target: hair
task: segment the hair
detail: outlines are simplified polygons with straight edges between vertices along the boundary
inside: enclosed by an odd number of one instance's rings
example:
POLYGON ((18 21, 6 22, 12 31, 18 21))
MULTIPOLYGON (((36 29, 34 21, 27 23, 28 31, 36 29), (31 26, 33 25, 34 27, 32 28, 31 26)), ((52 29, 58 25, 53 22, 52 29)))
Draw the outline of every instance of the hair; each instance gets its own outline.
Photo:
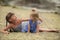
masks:
POLYGON ((38 9, 34 8, 33 7, 32 11, 36 11, 38 9))
POLYGON ((32 11, 37 11, 33 9, 32 9, 32 11))
POLYGON ((15 14, 10 12, 6 15, 6 27, 8 22, 11 23, 13 22, 9 21, 9 19, 15 14))
POLYGON ((36 19, 37 18, 39 18, 39 16, 36 12, 35 14, 31 14, 32 17, 36 19))

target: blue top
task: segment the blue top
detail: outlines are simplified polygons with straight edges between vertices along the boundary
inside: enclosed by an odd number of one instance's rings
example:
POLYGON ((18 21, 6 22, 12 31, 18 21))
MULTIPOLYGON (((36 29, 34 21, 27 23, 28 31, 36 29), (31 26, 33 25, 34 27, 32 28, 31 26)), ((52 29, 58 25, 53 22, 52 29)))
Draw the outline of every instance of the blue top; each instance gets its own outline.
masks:
POLYGON ((31 19, 29 22, 30 26, 30 32, 36 32, 37 22, 38 21, 34 21, 34 23, 31 19))

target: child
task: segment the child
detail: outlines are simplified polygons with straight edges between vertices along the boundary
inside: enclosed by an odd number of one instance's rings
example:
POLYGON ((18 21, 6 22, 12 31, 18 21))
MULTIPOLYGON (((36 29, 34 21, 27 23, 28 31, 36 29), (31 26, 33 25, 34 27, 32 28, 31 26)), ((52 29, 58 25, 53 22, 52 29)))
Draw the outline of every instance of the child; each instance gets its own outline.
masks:
POLYGON ((26 32, 37 33, 39 32, 39 23, 37 22, 39 19, 39 17, 37 13, 32 14, 30 15, 30 19, 28 24, 29 25, 25 27, 24 31, 26 32))
POLYGON ((36 14, 31 14, 30 16, 30 20, 28 26, 28 32, 33 32, 31 33, 38 32, 39 32, 39 26, 38 22, 37 22, 39 17, 38 14, 34 13, 36 14))
MULTIPOLYGON (((9 24, 7 26, 7 23, 5 28, 0 31, 6 34, 10 33, 8 31, 8 29, 13 29, 13 32, 21 32, 22 28, 22 25, 21 25, 23 21, 28 21, 30 19, 18 19, 15 15, 14 13, 9 12, 6 16, 6 23, 8 22, 9 24)), ((23 25, 24 25, 24 24, 23 23, 23 25)))
POLYGON ((31 15, 30 13, 30 18, 28 26, 26 24, 25 29, 22 29, 26 32, 36 33, 41 32, 59 32, 59 30, 54 29, 50 29, 40 28, 39 25, 40 23, 38 21, 39 19, 42 23, 42 20, 40 19, 38 14, 36 13, 32 13, 31 15))

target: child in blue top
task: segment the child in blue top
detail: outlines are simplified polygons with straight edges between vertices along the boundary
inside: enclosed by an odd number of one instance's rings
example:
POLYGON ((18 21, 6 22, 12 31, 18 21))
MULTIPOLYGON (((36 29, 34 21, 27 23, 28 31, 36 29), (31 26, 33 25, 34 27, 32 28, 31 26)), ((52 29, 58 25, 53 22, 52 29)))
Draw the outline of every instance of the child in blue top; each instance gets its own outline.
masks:
POLYGON ((31 15, 30 14, 30 19, 28 24, 26 26, 25 24, 22 30, 22 32, 29 32, 33 33, 44 32, 60 32, 58 30, 50 29, 40 28, 39 25, 40 23, 38 21, 39 19, 42 23, 42 21, 39 17, 38 13, 35 12, 35 10, 31 10, 33 11, 31 15))
POLYGON ((39 26, 37 25, 39 25, 37 21, 38 21, 38 14, 32 14, 31 13, 29 22, 28 27, 28 32, 33 32, 31 33, 38 32, 39 32, 39 26))

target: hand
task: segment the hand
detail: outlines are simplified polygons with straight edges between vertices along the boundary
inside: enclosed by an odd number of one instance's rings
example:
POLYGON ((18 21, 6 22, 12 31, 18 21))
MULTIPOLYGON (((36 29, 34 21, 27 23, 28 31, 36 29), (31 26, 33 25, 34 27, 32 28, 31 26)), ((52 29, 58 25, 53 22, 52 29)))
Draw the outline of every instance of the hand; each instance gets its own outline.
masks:
POLYGON ((9 34, 9 32, 7 31, 2 32, 5 34, 9 34))
POLYGON ((40 32, 35 32, 38 33, 40 32))

